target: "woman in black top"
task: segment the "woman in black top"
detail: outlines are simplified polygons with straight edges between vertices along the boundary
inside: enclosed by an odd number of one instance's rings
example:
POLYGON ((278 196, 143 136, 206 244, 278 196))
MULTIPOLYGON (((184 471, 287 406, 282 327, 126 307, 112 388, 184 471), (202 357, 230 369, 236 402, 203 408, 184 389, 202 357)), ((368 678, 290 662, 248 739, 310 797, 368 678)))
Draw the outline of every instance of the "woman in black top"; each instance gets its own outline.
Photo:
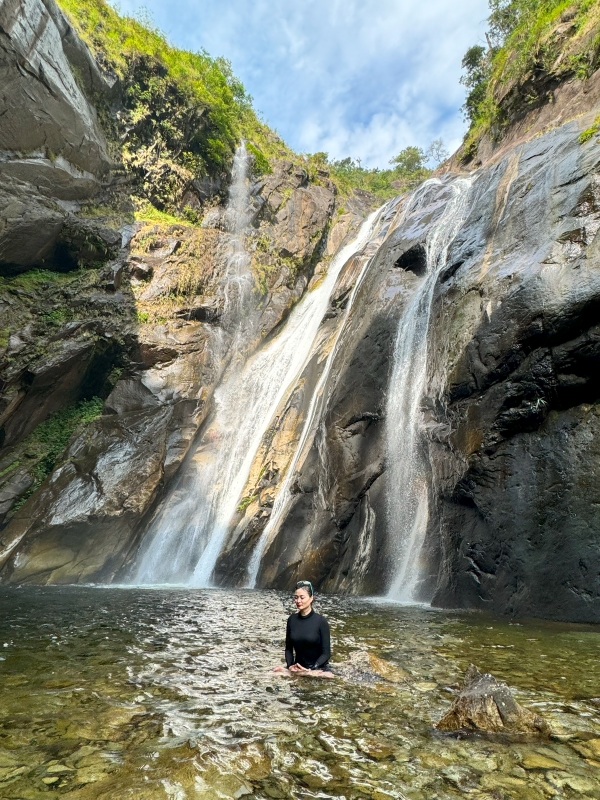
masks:
MULTIPOLYGON (((304 675, 312 677, 333 677, 328 662, 331 654, 329 625, 326 619, 312 609, 313 599, 313 589, 310 581, 299 581, 296 586, 293 598, 299 613, 290 616, 287 621, 285 658, 287 667, 290 673, 304 675)), ((277 667, 274 671, 283 671, 284 667, 277 667)))

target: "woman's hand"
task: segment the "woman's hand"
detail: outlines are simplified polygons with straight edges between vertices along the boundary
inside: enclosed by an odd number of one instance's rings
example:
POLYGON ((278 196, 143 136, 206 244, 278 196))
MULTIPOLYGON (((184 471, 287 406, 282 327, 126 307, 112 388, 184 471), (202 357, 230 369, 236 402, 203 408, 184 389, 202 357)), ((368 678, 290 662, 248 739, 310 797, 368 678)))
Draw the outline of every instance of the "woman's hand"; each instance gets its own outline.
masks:
POLYGON ((305 668, 301 665, 297 663, 295 663, 289 667, 289 671, 292 672, 300 674, 301 673, 307 673, 311 671, 305 668))

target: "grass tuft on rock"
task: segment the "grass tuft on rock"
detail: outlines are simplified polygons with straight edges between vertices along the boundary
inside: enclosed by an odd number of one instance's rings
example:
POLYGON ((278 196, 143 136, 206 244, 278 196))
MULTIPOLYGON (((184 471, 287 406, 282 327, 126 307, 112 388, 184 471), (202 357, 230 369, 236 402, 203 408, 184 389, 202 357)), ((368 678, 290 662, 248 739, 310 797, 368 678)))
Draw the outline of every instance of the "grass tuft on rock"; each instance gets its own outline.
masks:
POLYGON ((79 427, 91 423, 101 415, 104 401, 96 396, 87 400, 83 400, 72 406, 60 410, 38 425, 18 446, 19 451, 24 454, 28 464, 34 464, 29 471, 34 480, 27 492, 21 497, 12 509, 13 513, 25 503, 57 465, 71 438, 79 427))

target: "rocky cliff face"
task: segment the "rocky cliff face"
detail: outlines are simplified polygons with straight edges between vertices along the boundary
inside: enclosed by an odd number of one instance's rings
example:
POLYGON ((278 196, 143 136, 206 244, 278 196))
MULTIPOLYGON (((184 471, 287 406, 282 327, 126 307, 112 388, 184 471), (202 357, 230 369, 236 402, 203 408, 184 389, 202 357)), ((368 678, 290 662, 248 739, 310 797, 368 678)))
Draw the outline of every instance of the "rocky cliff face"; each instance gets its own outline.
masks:
MULTIPOLYGON (((435 294, 430 331, 429 387, 423 402, 423 437, 430 454, 430 516, 422 560, 420 595, 440 605, 489 608, 502 613, 595 621, 600 620, 600 522, 597 511, 599 351, 597 326, 600 290, 597 231, 600 227, 598 170, 600 151, 596 138, 581 143, 580 134, 595 117, 593 111, 528 141, 520 141, 475 172, 469 214, 453 244, 435 294)), ((422 273, 427 235, 448 198, 448 174, 431 202, 390 233, 380 248, 359 294, 332 372, 324 407, 298 464, 289 510, 264 557, 261 584, 281 586, 310 573, 325 590, 380 593, 394 571, 384 496, 403 489, 388 484, 383 419, 396 325, 402 324, 402 309, 422 273)), ((301 384, 295 398, 302 416, 301 384)), ((228 575, 226 556, 221 574, 228 575)))
POLYGON ((5 0, 0 7, 0 105, 2 109, 2 125, 0 131, 0 258, 6 271, 11 267, 15 272, 57 257, 56 246, 63 229, 69 202, 88 198, 96 192, 110 165, 105 137, 98 123, 95 109, 88 100, 80 83, 105 91, 111 91, 87 50, 77 38, 52 0, 5 0))
MULTIPOLYGON (((213 393, 234 354, 224 308, 227 237, 223 216, 224 176, 194 184, 181 166, 150 158, 142 143, 128 164, 112 171, 91 100, 95 92, 118 103, 118 94, 51 0, 6 0, 0 7, 0 43, 5 53, 3 153, 0 169, 0 370, 0 581, 49 583, 110 580, 127 575, 147 523, 212 410, 213 393), (128 213, 132 184, 140 197, 166 167, 157 204, 171 185, 190 219, 128 213), (22 92, 34 86, 26 104, 22 92)), ((475 166, 468 213, 452 245, 435 290, 430 328, 428 369, 420 435, 429 460, 429 522, 421 555, 420 596, 444 606, 484 607, 503 613, 600 621, 600 520, 598 516, 600 311, 600 146, 595 135, 579 137, 593 128, 600 82, 597 74, 585 83, 560 86, 553 105, 535 109, 498 143, 483 141, 475 166)), ((388 587, 395 565, 385 497, 404 488, 391 485, 387 468, 386 404, 396 332, 426 268, 426 243, 450 196, 454 174, 448 172, 428 192, 426 201, 403 217, 410 196, 389 205, 377 238, 342 269, 308 363, 266 432, 214 574, 220 584, 244 584, 251 555, 266 528, 291 463, 285 510, 269 537, 258 576, 258 585, 282 587, 307 574, 322 590, 376 594, 388 587)), ((258 320, 242 346, 247 356, 280 331, 292 306, 321 279, 332 256, 356 228, 366 204, 345 201, 347 213, 335 213, 335 188, 324 172, 311 178, 298 162, 279 158, 252 186, 252 219, 247 241, 255 282, 254 301, 258 320)))
MULTIPOLYGON (((88 270, 57 277, 46 271, 39 286, 10 284, 5 303, 12 326, 5 348, 5 450, 0 466, 4 479, 2 512, 11 520, 2 532, 4 577, 14 581, 69 582, 112 578, 135 546, 144 520, 184 457, 195 434, 210 409, 211 394, 227 364, 230 335, 222 326, 225 234, 220 229, 178 224, 138 224, 129 246, 102 270, 88 270), (45 457, 36 450, 35 427, 61 408, 92 397, 106 397, 101 415, 74 437, 39 490, 11 515, 12 508, 35 487, 35 469, 45 457), (31 342, 39 355, 32 359, 31 342)), ((286 162, 278 164, 268 180, 255 185, 256 239, 270 236, 267 254, 273 265, 262 259, 263 294, 257 297, 260 318, 255 339, 245 342, 249 352, 280 322, 305 289, 326 237, 333 204, 333 191, 321 186, 309 187, 306 176, 286 162), (277 202, 272 196, 289 189, 277 202)))
MULTIPOLYGON (((232 338, 222 318, 228 234, 223 216, 223 188, 220 181, 205 181, 202 187, 179 185, 203 224, 154 212, 133 214, 130 192, 143 192, 145 176, 158 162, 148 162, 140 183, 136 172, 123 180, 123 164, 112 170, 106 141, 90 98, 114 98, 119 115, 119 86, 106 80, 95 61, 52 0, 43 4, 23 0, 0 5, 0 43, 3 47, 1 191, 5 193, 4 215, 0 219, 0 558, 3 581, 70 582, 112 578, 136 546, 143 521, 182 461, 194 436, 209 411, 213 390, 228 363, 232 338)), ((253 212, 248 247, 252 250, 259 324, 244 345, 249 352, 276 327, 303 293, 326 248, 334 206, 334 187, 325 176, 315 184, 303 169, 288 161, 274 161, 269 174, 251 186, 253 212)), ((152 184, 162 191, 169 183, 169 176, 152 184)))

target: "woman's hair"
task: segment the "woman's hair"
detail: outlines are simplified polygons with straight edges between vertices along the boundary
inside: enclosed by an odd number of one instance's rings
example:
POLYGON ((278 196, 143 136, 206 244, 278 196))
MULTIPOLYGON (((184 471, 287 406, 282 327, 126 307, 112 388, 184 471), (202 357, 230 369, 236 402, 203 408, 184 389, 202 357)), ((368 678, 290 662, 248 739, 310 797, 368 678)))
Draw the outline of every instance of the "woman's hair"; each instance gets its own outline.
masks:
POLYGON ((294 589, 306 589, 311 598, 314 594, 312 583, 309 581, 298 581, 294 589))

